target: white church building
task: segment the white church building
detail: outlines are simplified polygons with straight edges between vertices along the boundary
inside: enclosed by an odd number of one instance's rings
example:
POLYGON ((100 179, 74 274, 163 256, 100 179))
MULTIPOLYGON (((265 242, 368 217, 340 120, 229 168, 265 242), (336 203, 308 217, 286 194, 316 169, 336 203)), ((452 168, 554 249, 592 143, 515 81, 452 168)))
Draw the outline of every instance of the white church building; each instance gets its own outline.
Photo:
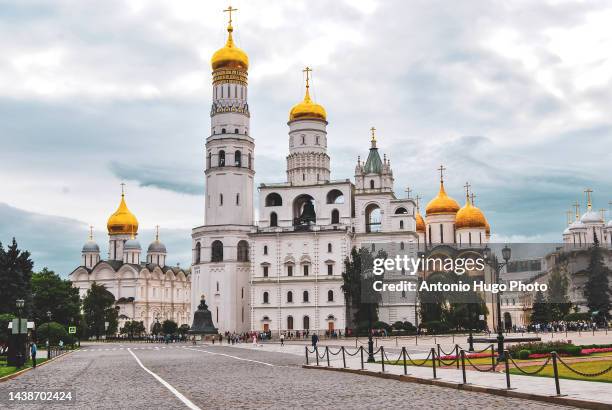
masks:
MULTIPOLYGON (((309 68, 306 68, 305 96, 289 112, 285 182, 260 184, 257 224, 254 217, 255 138, 251 137, 248 97, 248 55, 233 42, 231 16, 226 45, 214 53, 211 61, 213 93, 210 135, 206 140, 206 188, 204 224, 193 229, 192 312, 204 293, 215 324, 221 332, 260 330, 274 333, 306 330, 319 333, 345 329, 349 320, 342 287, 344 262, 353 247, 366 246, 375 250, 383 245, 394 247, 395 252, 416 255, 419 247, 427 244, 484 244, 489 240, 490 228, 483 214, 468 197, 463 208, 447 195, 441 178, 439 195, 428 204, 425 221, 418 211, 418 199, 397 197, 394 192, 394 179, 390 161, 379 153, 374 127, 371 131, 371 145, 365 162, 358 158, 353 179, 330 180, 326 110, 310 98, 309 68)), ((386 322, 409 321, 415 324, 416 302, 411 295, 397 294, 384 299, 378 313, 381 320, 386 322)))

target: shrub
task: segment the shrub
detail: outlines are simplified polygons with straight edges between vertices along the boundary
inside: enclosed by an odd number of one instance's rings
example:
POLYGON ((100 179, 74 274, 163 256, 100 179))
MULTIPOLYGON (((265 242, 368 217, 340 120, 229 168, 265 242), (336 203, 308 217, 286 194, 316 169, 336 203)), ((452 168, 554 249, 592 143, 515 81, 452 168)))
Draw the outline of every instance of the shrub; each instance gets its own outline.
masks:
POLYGON ((393 330, 403 330, 404 328, 403 322, 399 321, 395 321, 392 326, 393 330))
POLYGON ((568 322, 579 321, 590 321, 591 317, 590 313, 586 312, 578 312, 576 313, 571 313, 567 314, 564 318, 564 321, 568 322))
POLYGON ((447 331, 448 330, 448 326, 446 324, 439 321, 431 321, 427 322, 424 322, 422 326, 427 329, 428 333, 437 334, 439 334, 447 331))
POLYGON ((409 321, 405 321, 404 323, 403 321, 403 329, 406 331, 410 332, 414 332, 416 331, 416 327, 410 322, 409 321))
POLYGON ((36 333, 39 343, 44 343, 49 339, 49 344, 53 346, 58 345, 60 340, 61 340, 66 344, 69 338, 69 336, 65 328, 60 323, 54 322, 48 322, 50 323, 45 323, 39 326, 36 333))
POLYGON ((530 351, 526 349, 523 349, 518 352, 518 358, 524 360, 529 358, 529 356, 531 353, 530 351))

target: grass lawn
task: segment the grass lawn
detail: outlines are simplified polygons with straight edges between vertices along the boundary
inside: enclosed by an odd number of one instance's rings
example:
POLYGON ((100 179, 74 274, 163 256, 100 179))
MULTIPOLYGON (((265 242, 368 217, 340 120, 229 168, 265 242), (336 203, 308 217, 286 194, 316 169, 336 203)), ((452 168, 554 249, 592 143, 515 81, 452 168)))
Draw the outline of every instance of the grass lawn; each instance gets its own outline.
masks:
MULTIPOLYGON (((584 377, 574 373, 569 370, 562 364, 558 363, 559 378, 567 379, 593 381, 612 383, 612 370, 603 375, 595 377, 584 377)), ((568 363, 572 368, 584 373, 594 373, 605 370, 612 365, 612 360, 604 360, 604 361, 570 363, 568 363)), ((552 364, 549 364, 539 373, 535 376, 544 377, 553 377, 553 368, 552 364)), ((534 371, 540 366, 529 366, 522 368, 526 371, 534 371)), ((518 370, 511 367, 510 372, 512 374, 523 374, 518 370)))
MULTIPOLYGON (((8 366, 6 365, 6 361, 0 361, 0 377, 6 376, 16 372, 25 368, 28 368, 32 366, 32 361, 28 360, 25 365, 24 367, 17 369, 16 367, 12 366, 8 366)), ((43 363, 48 359, 44 358, 37 358, 36 363, 39 364, 43 363)))

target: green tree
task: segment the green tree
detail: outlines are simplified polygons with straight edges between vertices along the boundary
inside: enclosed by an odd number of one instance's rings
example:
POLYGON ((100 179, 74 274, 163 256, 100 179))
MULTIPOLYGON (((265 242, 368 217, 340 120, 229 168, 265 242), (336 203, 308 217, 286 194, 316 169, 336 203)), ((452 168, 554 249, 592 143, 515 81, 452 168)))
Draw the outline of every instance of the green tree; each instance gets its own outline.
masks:
POLYGON ((0 245, 0 313, 16 313, 16 299, 23 299, 25 302, 23 316, 25 317, 29 315, 31 308, 31 281, 33 264, 28 251, 20 251, 14 237, 11 245, 5 250, 1 242, 0 245))
POLYGON ((37 338, 39 343, 45 343, 48 339, 50 345, 54 346, 58 345, 60 340, 67 344, 69 336, 65 328, 62 324, 55 322, 48 322, 41 325, 37 328, 37 338))
POLYGON ((542 291, 538 290, 536 294, 532 308, 531 318, 530 319, 532 324, 547 324, 550 320, 550 312, 549 305, 546 300, 544 296, 542 291))
POLYGON ((162 323, 162 329, 163 333, 169 335, 174 334, 176 333, 178 329, 178 325, 175 321, 168 319, 162 323))
POLYGON ((105 334, 105 322, 109 322, 108 334, 115 333, 117 328, 118 316, 117 312, 114 308, 115 296, 103 285, 99 285, 94 281, 83 300, 83 312, 85 320, 88 326, 89 335, 94 336, 99 339, 100 335, 105 334))
MULTIPOLYGON (((378 321, 378 306, 381 297, 380 293, 373 290, 373 283, 377 280, 381 280, 383 276, 374 276, 372 273, 374 257, 368 249, 363 247, 358 250, 354 247, 351 251, 351 255, 345 259, 344 266, 342 291, 344 292, 347 309, 347 317, 352 319, 351 327, 365 329, 371 320, 372 323, 378 321)), ((384 251, 379 250, 375 258, 386 259, 387 255, 384 251)))
POLYGON ((8 313, 0 314, 0 355, 5 355, 8 345, 8 341, 9 333, 8 324, 16 317, 12 314, 8 313))
POLYGON ((548 281, 548 299, 550 311, 550 316, 551 320, 556 321, 562 320, 569 313, 571 306, 571 302, 569 301, 568 292, 569 282, 567 277, 565 268, 557 266, 553 270, 550 275, 548 281))
POLYGON ((134 337, 138 337, 145 333, 145 329, 144 325, 142 321, 127 321, 121 329, 120 333, 129 335, 130 338, 134 337))
POLYGON ((178 331, 181 335, 185 335, 190 329, 190 326, 187 324, 183 324, 179 327, 178 331))
POLYGON ((32 289, 33 295, 32 306, 32 316, 37 326, 41 324, 50 321, 46 312, 51 312, 52 320, 65 326, 78 324, 80 315, 80 300, 78 288, 73 287, 70 281, 61 279, 60 276, 45 268, 40 272, 32 274, 32 289))
POLYGON ((584 293, 590 313, 597 312, 595 319, 600 324, 604 323, 609 316, 609 312, 611 307, 609 281, 610 270, 604 265, 602 252, 596 235, 594 244, 589 251, 590 253, 590 262, 587 270, 588 278, 584 288, 584 293))

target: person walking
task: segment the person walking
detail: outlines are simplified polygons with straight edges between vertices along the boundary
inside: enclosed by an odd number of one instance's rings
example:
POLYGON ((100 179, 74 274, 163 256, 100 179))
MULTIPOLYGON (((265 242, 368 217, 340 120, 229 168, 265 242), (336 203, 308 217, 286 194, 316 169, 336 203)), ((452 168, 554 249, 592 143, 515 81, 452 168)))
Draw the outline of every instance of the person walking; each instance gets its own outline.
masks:
POLYGON ((318 344, 319 339, 316 333, 313 333, 312 336, 311 340, 312 342, 312 347, 317 347, 317 342, 318 344))
POLYGON ((32 342, 31 346, 30 347, 30 351, 32 362, 32 367, 35 368, 36 368, 36 362, 37 346, 35 342, 32 342))
POLYGON ((281 333, 280 338, 281 347, 282 346, 284 346, 284 333, 281 333))

